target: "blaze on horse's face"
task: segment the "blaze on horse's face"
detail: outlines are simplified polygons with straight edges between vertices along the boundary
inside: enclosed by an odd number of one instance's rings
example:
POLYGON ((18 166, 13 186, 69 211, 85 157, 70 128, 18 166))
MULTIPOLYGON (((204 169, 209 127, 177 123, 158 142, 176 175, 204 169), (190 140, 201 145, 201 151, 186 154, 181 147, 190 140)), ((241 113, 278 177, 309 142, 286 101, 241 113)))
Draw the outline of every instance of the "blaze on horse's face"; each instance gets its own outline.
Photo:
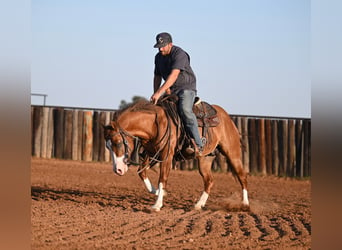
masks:
POLYGON ((123 176, 128 170, 128 166, 126 162, 125 155, 125 150, 124 139, 121 133, 111 125, 106 125, 108 126, 104 126, 104 137, 106 142, 106 146, 109 151, 110 151, 113 163, 113 171, 117 174, 121 176, 123 176))

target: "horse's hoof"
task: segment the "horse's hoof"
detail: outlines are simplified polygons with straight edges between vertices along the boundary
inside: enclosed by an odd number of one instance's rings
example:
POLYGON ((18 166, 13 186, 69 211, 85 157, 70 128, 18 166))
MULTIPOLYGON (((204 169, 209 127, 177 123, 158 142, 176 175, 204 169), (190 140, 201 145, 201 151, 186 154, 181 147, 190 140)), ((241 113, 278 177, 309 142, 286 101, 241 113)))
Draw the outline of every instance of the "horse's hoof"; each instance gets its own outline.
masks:
POLYGON ((202 210, 202 206, 196 206, 195 204, 194 209, 198 211, 201 210, 202 210))
POLYGON ((248 202, 243 201, 242 204, 243 207, 249 207, 249 202, 247 201, 248 202))
POLYGON ((152 212, 159 212, 160 210, 160 208, 158 207, 152 206, 151 209, 152 212))
POLYGON ((250 210, 250 208, 249 204, 242 204, 241 206, 241 210, 247 212, 251 211, 250 210))

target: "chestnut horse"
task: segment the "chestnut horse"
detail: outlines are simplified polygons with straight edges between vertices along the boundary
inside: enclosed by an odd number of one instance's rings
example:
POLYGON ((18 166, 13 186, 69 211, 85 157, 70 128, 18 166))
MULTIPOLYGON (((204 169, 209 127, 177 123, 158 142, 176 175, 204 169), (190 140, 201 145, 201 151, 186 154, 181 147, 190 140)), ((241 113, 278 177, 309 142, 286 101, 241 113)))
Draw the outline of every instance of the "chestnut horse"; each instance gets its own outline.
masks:
MULTIPOLYGON (((140 159, 136 165, 140 165, 138 172, 146 187, 149 192, 158 196, 156 202, 152 207, 153 210, 158 211, 163 207, 163 198, 169 174, 172 167, 173 158, 177 149, 177 142, 180 136, 177 126, 168 116, 163 107, 152 104, 147 101, 140 101, 122 110, 115 112, 114 117, 110 124, 104 127, 104 135, 107 147, 111 153, 113 164, 113 171, 118 175, 122 176, 128 171, 128 167, 134 163, 133 156, 140 152, 140 159), (159 177, 158 190, 151 184, 146 172, 152 162, 160 164, 160 172, 159 177), (139 152, 134 152, 137 148, 137 140, 140 143, 141 147, 139 152)), ((204 185, 204 190, 198 201, 195 205, 195 209, 200 209, 204 207, 209 196, 213 183, 213 177, 211 171, 211 167, 212 157, 205 156, 213 152, 216 148, 227 157, 232 167, 232 172, 234 173, 242 187, 242 205, 247 208, 249 204, 247 190, 247 174, 243 168, 241 158, 241 154, 240 135, 234 123, 224 109, 216 105, 212 105, 216 110, 220 123, 215 127, 209 127, 210 139, 205 145, 203 151, 202 156, 198 157, 199 163, 199 172, 203 179, 204 185)), ((199 128, 201 135, 203 129, 199 128)))

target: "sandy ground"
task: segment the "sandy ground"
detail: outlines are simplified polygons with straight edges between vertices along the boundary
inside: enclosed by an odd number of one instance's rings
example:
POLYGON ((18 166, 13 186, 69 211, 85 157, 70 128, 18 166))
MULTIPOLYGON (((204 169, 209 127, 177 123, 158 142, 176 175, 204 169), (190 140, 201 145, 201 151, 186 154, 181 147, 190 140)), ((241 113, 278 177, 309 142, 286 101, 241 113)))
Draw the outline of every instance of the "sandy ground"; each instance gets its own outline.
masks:
MULTIPOLYGON (((242 211, 239 207, 241 197, 239 183, 228 173, 214 173, 215 183, 205 209, 198 211, 193 209, 194 204, 201 194, 203 189, 202 179, 197 171, 189 171, 171 170, 164 205, 160 212, 151 212, 150 207, 155 203, 155 196, 146 191, 136 172, 136 167, 131 167, 128 173, 121 177, 115 175, 112 171, 110 163, 90 163, 70 161, 31 159, 31 187, 32 203, 31 208, 32 236, 31 249, 220 249, 311 249, 311 181, 269 177, 249 176, 249 197, 251 206, 250 211, 242 211)), ((158 173, 158 169, 148 171, 154 185, 157 184, 158 173)))

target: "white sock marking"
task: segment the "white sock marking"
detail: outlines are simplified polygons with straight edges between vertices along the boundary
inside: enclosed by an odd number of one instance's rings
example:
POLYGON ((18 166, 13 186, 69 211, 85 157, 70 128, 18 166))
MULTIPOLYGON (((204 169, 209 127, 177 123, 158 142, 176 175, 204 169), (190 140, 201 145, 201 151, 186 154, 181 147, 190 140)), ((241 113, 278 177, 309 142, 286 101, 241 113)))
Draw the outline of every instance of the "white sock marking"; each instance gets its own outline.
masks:
POLYGON ((161 183, 159 183, 159 191, 156 203, 152 206, 152 210, 153 209, 156 211, 160 211, 160 209, 163 205, 163 199, 164 193, 163 184, 161 183))
POLYGON ((195 205, 195 209, 200 209, 205 206, 207 200, 209 196, 209 194, 208 193, 204 191, 201 196, 199 200, 195 205))
POLYGON ((248 193, 246 189, 243 189, 243 204, 245 205, 249 205, 248 197, 248 193))
POLYGON ((144 183, 148 191, 149 192, 155 194, 156 192, 155 188, 153 186, 148 178, 146 178, 145 180, 144 178, 144 183))

